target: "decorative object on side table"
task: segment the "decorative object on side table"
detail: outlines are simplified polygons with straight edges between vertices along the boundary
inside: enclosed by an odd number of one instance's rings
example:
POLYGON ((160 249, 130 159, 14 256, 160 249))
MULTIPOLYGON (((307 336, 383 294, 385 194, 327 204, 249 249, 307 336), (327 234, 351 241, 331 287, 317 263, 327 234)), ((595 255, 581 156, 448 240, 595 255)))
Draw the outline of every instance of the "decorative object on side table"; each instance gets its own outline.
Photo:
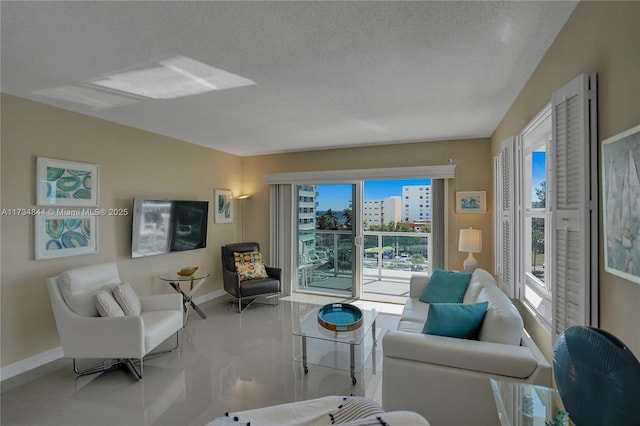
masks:
POLYGON ((323 327, 331 331, 340 332, 352 331, 358 328, 362 325, 363 317, 362 311, 356 306, 344 303, 332 303, 322 306, 318 313, 318 323, 323 327))
POLYGON ((181 270, 177 272, 178 275, 183 276, 190 276, 194 274, 197 271, 198 267, 196 266, 188 266, 190 267, 185 267, 181 268, 181 270))
POLYGON ((640 125, 607 139, 602 142, 602 183, 603 217, 605 244, 605 271, 640 284, 640 241, 637 237, 640 229, 637 219, 640 214, 640 208, 636 202, 640 197, 640 180, 637 166, 640 161, 640 125))

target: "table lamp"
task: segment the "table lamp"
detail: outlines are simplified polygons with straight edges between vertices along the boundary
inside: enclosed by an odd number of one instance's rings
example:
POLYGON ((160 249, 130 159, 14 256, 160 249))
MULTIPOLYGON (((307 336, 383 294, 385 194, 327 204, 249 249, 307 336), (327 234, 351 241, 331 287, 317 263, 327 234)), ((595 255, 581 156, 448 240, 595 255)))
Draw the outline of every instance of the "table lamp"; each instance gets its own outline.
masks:
POLYGON ((464 272, 471 273, 478 267, 478 263, 472 253, 482 253, 482 234, 481 230, 470 228, 466 229, 460 229, 459 240, 459 251, 469 253, 463 264, 464 272))

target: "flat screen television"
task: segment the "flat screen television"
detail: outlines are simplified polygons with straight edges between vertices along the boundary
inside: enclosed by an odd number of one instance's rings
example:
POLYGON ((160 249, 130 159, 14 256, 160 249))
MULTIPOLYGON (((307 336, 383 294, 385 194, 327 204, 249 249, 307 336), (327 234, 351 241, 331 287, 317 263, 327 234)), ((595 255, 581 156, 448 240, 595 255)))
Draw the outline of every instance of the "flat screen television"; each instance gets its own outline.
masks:
POLYGON ((209 201, 160 200, 138 198, 134 199, 132 226, 131 249, 131 258, 159 255, 174 252, 198 249, 206 247, 207 237, 208 207, 209 201))

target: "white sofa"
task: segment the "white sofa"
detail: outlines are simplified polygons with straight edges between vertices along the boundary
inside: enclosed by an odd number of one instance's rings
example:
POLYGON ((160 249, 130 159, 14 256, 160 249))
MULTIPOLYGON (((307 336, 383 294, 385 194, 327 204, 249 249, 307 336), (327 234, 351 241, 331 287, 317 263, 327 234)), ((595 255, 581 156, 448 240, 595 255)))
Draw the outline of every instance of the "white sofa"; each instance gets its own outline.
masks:
POLYGON ((346 426, 384 425, 405 426, 430 426, 429 422, 417 413, 406 411, 385 412, 381 406, 371 399, 351 396, 346 397, 332 395, 314 399, 299 401, 261 408, 236 412, 229 412, 208 422, 203 426, 238 426, 243 425, 264 426, 330 426, 334 424, 346 426))
POLYGON ((428 316, 429 304, 418 301, 430 281, 430 276, 426 274, 413 274, 410 284, 410 298, 406 303, 397 330, 390 330, 383 338, 383 366, 382 399, 385 410, 412 410, 429 419, 432 426, 490 426, 499 424, 489 378, 524 382, 551 387, 551 365, 524 330, 522 318, 510 299, 500 290, 492 276, 485 270, 475 269, 463 299, 464 304, 488 301, 488 308, 477 340, 472 340, 423 334, 422 331, 428 316))

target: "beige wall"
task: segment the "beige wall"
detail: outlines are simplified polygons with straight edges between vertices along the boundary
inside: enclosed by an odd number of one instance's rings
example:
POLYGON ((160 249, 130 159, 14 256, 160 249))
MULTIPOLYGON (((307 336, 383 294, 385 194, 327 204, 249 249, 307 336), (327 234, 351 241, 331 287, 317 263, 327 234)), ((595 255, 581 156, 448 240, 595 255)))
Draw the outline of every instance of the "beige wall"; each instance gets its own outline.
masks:
MULTIPOLYGON (((519 132, 549 100, 553 91, 583 72, 596 72, 598 76, 598 113, 599 141, 606 139, 640 123, 640 6, 640 2, 587 2, 580 3, 491 138, 493 155, 498 154, 500 141, 519 132)), ((640 285, 631 282, 605 272, 603 264, 603 249, 600 243, 600 327, 611 332, 625 342, 636 355, 640 356, 640 285)), ((549 335, 525 312, 527 326, 548 357, 553 356, 549 335)), ((600 214, 602 214, 602 200, 600 200, 600 214)))
POLYGON ((482 230, 484 242, 483 252, 475 256, 481 268, 493 270, 492 219, 492 163, 488 138, 468 140, 444 141, 403 144, 388 146, 375 146, 257 156, 244 158, 244 190, 255 195, 247 200, 245 235, 264 243, 269 242, 269 217, 267 213, 269 204, 269 190, 264 178, 265 174, 308 171, 424 166, 448 164, 450 158, 456 166, 455 178, 451 180, 449 187, 449 205, 450 213, 448 217, 449 253, 449 268, 460 269, 468 253, 457 252, 458 232, 460 228, 471 227, 482 230), (487 192, 488 210, 486 214, 455 214, 454 203, 456 191, 468 191, 479 190, 487 192))
MULTIPOLYGON (((100 208, 131 208, 133 197, 175 198, 213 201, 213 188, 230 189, 239 194, 241 179, 241 158, 188 143, 3 94, 2 99, 2 182, 1 205, 2 209, 35 207, 35 165, 37 156, 100 164, 99 190, 100 208)), ((219 247, 238 238, 238 224, 214 224, 210 213, 207 249, 134 260, 130 259, 130 238, 131 216, 98 218, 98 254, 34 261, 34 217, 2 216, 1 312, 2 342, 2 367, 59 346, 59 342, 45 284, 45 277, 53 276, 69 268, 106 261, 117 261, 121 274, 139 293, 146 294, 174 291, 157 277, 161 272, 176 270, 183 266, 194 264, 214 273, 199 291, 199 296, 221 288, 219 247)))

